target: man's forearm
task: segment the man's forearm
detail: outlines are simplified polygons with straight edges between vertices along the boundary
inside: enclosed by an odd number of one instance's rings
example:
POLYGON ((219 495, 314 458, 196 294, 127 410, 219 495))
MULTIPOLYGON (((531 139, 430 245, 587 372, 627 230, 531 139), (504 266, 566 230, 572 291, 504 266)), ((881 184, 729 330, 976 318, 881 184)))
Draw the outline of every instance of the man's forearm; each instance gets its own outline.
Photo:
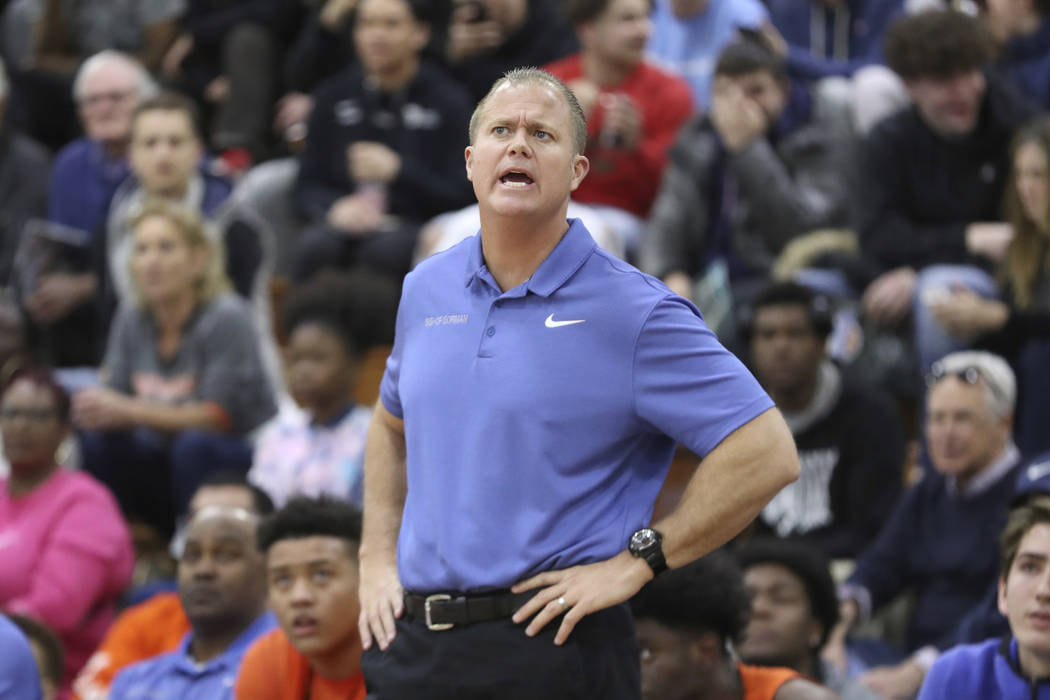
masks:
POLYGON ((396 548, 407 489, 405 439, 402 422, 387 411, 379 401, 369 428, 365 451, 364 517, 361 550, 361 558, 374 557, 392 558, 396 556, 396 548))
POLYGON ((685 565, 722 545, 745 528, 777 492, 798 477, 800 468, 793 438, 777 409, 769 409, 732 433, 704 458, 688 483, 681 501, 672 513, 653 526, 663 535, 664 554, 669 566, 673 568, 685 565))

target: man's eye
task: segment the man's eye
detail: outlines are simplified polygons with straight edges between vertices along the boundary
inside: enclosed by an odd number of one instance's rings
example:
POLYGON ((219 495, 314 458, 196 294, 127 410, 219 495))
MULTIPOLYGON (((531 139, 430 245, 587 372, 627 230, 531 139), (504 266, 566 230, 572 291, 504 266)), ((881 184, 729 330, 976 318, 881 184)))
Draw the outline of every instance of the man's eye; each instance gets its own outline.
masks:
POLYGON ((550 135, 549 133, 543 130, 538 130, 535 132, 535 136, 541 139, 545 139, 549 137, 550 135))
POLYGON ((498 135, 502 135, 506 133, 507 129, 505 126, 497 126, 492 129, 494 134, 498 135))

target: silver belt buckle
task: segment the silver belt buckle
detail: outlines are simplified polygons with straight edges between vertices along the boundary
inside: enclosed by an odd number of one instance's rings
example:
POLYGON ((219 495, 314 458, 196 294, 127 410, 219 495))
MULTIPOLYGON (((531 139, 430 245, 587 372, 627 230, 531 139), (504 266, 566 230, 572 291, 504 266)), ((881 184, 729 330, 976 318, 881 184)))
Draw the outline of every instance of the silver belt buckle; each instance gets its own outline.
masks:
POLYGON ((433 623, 431 619, 431 604, 435 601, 446 601, 451 600, 450 594, 439 594, 430 595, 426 597, 424 606, 426 627, 431 631, 442 631, 450 629, 454 627, 454 623, 433 623))

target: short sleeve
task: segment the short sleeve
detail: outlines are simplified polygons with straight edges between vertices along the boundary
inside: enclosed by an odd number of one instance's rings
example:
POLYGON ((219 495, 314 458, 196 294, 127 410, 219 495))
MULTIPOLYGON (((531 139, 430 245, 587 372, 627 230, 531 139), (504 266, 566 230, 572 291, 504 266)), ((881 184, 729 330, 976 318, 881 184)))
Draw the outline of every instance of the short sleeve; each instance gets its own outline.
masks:
POLYGON ((116 316, 111 328, 102 365, 105 385, 112 389, 128 395, 133 394, 131 379, 133 358, 132 353, 136 343, 134 326, 137 310, 130 307, 122 307, 116 316))
POLYGON ((756 29, 758 28, 769 20, 768 12, 764 4, 756 0, 731 0, 737 16, 736 21, 737 26, 756 29))
POLYGON ((403 291, 397 314, 395 337, 392 350, 387 360, 379 391, 380 399, 385 409, 397 418, 404 419, 398 384, 405 340, 405 307, 409 292, 406 278, 406 289, 403 291))
POLYGON ((713 332, 707 328, 695 307, 681 297, 669 296, 656 304, 642 328, 636 344, 633 375, 633 387, 637 415, 657 430, 666 434, 702 457, 711 451, 728 435, 773 406, 773 402, 742 363, 720 344, 713 332))

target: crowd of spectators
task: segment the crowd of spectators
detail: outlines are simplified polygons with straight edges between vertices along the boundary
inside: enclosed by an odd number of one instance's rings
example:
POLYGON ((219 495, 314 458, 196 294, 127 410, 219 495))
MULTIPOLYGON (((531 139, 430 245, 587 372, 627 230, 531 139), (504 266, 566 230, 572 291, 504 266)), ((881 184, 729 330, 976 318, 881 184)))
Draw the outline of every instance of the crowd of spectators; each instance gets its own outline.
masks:
MULTIPOLYGON (((356 595, 364 453, 375 388, 368 361, 392 344, 401 280, 416 262, 475 234, 480 220, 462 160, 473 107, 497 77, 516 66, 543 66, 573 89, 586 116, 589 175, 574 192, 568 215, 583 220, 599 244, 696 304, 722 342, 745 361, 781 411, 798 445, 802 476, 775 497, 729 551, 661 577, 635 601, 649 698, 733 697, 742 679, 748 697, 831 697, 819 685, 856 700, 912 698, 932 668, 930 698, 951 682, 942 670, 967 654, 947 650, 1010 632, 1015 559, 1026 529, 1014 533, 1003 561, 998 538, 1020 490, 1040 490, 1050 433, 1050 1, 1032 0, 14 0, 0 5, 0 430, 0 613, 0 660, 31 652, 40 678, 21 678, 0 663, 0 691, 38 684, 45 697, 138 697, 155 688, 183 697, 363 697, 356 595), (176 580, 140 575, 149 543, 170 543, 176 580)), ((1027 631, 1015 667, 1025 669, 1033 633, 1027 631)))

